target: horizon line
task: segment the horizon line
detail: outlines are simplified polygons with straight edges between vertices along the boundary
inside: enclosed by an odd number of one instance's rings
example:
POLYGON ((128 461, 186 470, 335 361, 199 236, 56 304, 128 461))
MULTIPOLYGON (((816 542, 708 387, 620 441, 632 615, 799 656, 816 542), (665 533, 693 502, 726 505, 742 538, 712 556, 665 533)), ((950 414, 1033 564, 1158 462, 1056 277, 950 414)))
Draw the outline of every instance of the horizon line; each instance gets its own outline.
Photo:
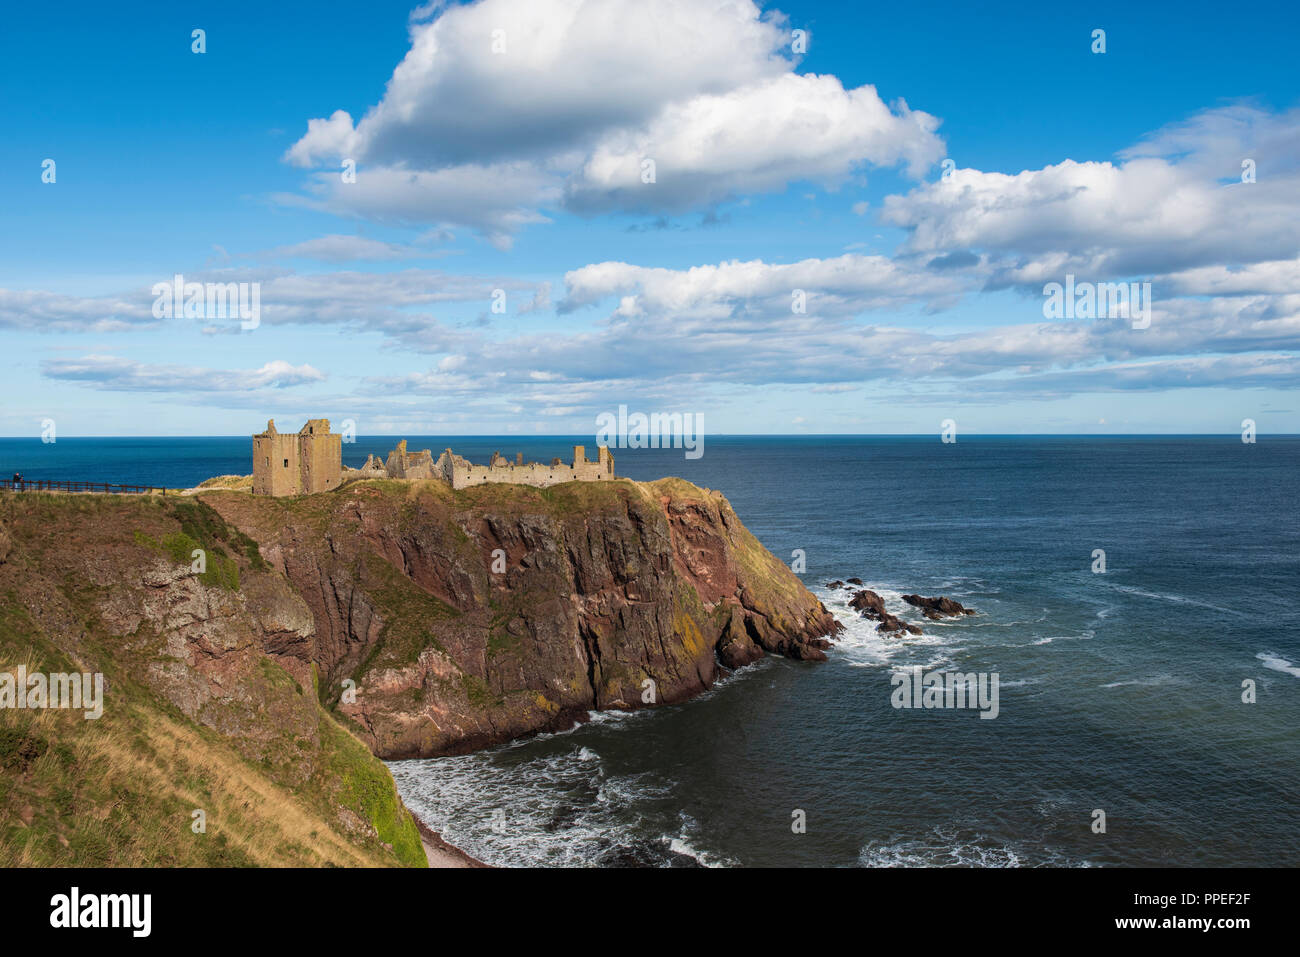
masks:
MULTIPOLYGON (((1240 429, 1221 432, 1022 432, 1013 433, 991 432, 959 432, 959 438, 1120 438, 1152 437, 1187 438, 1240 436, 1240 429)), ((937 432, 884 433, 821 432, 761 433, 705 433, 704 438, 930 438, 942 434, 937 432)), ((586 438, 588 433, 475 433, 402 432, 358 434, 358 438, 444 437, 449 438, 509 438, 522 440, 557 438, 586 438)), ((205 439, 252 438, 252 433, 219 433, 199 435, 188 433, 139 435, 65 435, 61 439, 205 439)), ((57 444, 58 439, 49 443, 42 442, 41 435, 1 435, 0 440, 29 439, 46 444, 57 444)), ((1264 432, 1257 429, 1256 436, 1300 437, 1300 432, 1264 432)), ((615 446, 628 450, 638 450, 627 446, 615 446)))

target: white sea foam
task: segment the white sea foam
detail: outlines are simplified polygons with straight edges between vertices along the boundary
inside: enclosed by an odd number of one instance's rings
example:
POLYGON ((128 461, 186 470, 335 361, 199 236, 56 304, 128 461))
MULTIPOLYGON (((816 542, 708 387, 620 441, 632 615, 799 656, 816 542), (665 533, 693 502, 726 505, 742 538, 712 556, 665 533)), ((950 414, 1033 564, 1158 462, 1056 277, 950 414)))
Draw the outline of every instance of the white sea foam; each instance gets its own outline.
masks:
POLYGON ((1014 680, 1000 680, 999 687, 1002 689, 1023 687, 1040 683, 1043 680, 1039 678, 1026 678, 1014 680))
POLYGON ((921 626, 924 634, 884 635, 877 629, 879 622, 864 617, 848 605, 859 586, 840 589, 815 588, 814 592, 844 629, 833 644, 832 654, 851 667, 893 667, 919 665, 929 670, 952 665, 951 655, 962 653, 967 640, 971 637, 965 618, 945 621, 916 620, 917 609, 902 600, 904 591, 885 585, 868 583, 863 586, 881 595, 888 613, 921 626))
POLYGON ((1150 591, 1135 587, 1105 582, 1100 582, 1101 585, 1124 593, 1142 597, 1207 608, 1228 614, 1245 617, 1241 612, 1183 595, 1150 591))
MULTIPOLYGON (((621 734, 630 723, 651 720, 659 709, 647 708, 630 711, 594 711, 565 730, 539 734, 465 756, 391 762, 389 766, 403 799, 422 820, 457 847, 490 864, 580 866, 619 864, 680 865, 686 858, 705 866, 728 866, 735 862, 703 849, 705 843, 699 825, 685 817, 670 830, 658 831, 662 803, 672 800, 673 782, 657 772, 612 775, 606 768, 600 743, 610 732, 621 734)), ((762 673, 778 663, 770 656, 735 671, 692 700, 692 705, 721 692, 723 688, 762 673)))
POLYGON ((520 737, 508 743, 505 747, 517 748, 526 746, 532 741, 543 741, 569 735, 582 728, 585 722, 576 721, 568 728, 553 732, 542 732, 530 737, 520 737))
POLYGON ((601 711, 588 711, 585 720, 576 721, 569 727, 555 732, 541 732, 535 735, 515 739, 502 747, 523 747, 534 741, 544 741, 573 734, 588 725, 620 724, 644 717, 653 712, 646 708, 632 710, 612 709, 601 711))
POLYGON ((1161 674, 1137 679, 1118 681, 1099 686, 1108 689, 1127 686, 1141 686, 1150 687, 1183 683, 1183 679, 1165 674, 1161 674))
POLYGON ((668 843, 669 849, 674 853, 688 857, 705 867, 718 868, 730 866, 736 866, 738 862, 702 851, 695 846, 694 842, 699 829, 698 823, 683 812, 682 817, 682 829, 678 836, 671 839, 668 843))
POLYGON ((1021 628, 1036 625, 1048 619, 1048 615, 1045 611, 1043 614, 1035 618, 1016 619, 1006 620, 990 620, 986 618, 982 620, 968 619, 964 620, 958 619, 945 623, 960 623, 972 628, 1021 628))
POLYGON ((1300 666, 1296 666, 1293 662, 1279 655, 1269 652, 1262 652, 1256 655, 1257 659, 1263 662, 1266 668, 1295 676, 1300 678, 1300 666))
POLYGON ((637 808, 671 799, 672 785, 655 773, 616 775, 607 772, 598 749, 585 744, 519 760, 511 749, 495 749, 460 757, 390 762, 389 766, 403 799, 419 817, 451 843, 489 864, 583 866, 622 861, 656 864, 671 862, 673 839, 689 843, 694 859, 708 863, 694 845, 699 843, 693 827, 676 833, 653 834, 637 824, 646 818, 637 808))
POLYGON ((588 711, 586 724, 595 725, 613 725, 624 724, 642 717, 650 713, 647 709, 631 710, 612 709, 601 711, 588 711))
POLYGON ((999 841, 969 828, 941 825, 933 828, 922 837, 888 842, 873 840, 864 845, 859 852, 859 863, 865 867, 961 867, 984 868, 1042 866, 1089 866, 1084 862, 1070 859, 1066 854, 1052 847, 1019 845, 999 841))
POLYGON ((690 703, 708 700, 733 685, 746 680, 763 672, 773 664, 775 659, 780 659, 780 655, 765 654, 765 656, 728 674, 716 680, 709 689, 691 698, 690 703))
POLYGON ((690 857, 707 866, 722 866, 717 864, 708 864, 705 860, 705 856, 697 851, 685 840, 679 837, 677 838, 672 838, 669 843, 670 849, 675 853, 681 854, 690 857))
POLYGON ((1050 644, 1057 641, 1082 640, 1089 640, 1095 637, 1095 633, 1092 630, 1088 629, 1079 634, 1073 635, 1063 635, 1047 636, 1036 639, 1029 643, 1031 645, 1043 645, 1050 644))

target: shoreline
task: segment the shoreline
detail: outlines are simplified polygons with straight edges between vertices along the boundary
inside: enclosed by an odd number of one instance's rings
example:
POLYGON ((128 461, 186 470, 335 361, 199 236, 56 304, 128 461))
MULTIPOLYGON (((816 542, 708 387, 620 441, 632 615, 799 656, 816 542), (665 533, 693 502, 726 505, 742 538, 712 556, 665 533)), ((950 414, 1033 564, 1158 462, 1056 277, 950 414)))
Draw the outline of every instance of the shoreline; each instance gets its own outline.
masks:
POLYGON ((492 866, 480 861, 446 841, 440 834, 432 829, 408 808, 420 834, 422 844, 430 868, 491 868, 492 866))

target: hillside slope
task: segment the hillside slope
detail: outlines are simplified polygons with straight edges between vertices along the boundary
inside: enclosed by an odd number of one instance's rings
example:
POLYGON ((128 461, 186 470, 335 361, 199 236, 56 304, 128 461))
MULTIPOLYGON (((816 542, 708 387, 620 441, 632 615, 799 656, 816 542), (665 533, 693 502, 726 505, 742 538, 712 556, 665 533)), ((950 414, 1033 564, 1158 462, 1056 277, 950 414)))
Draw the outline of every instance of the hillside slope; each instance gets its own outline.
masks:
POLYGON ((415 822, 401 804, 387 769, 321 707, 310 684, 304 687, 264 652, 269 642, 312 626, 310 613, 283 580, 262 561, 254 544, 226 526, 215 512, 195 501, 159 498, 25 494, 0 496, 0 669, 13 672, 102 672, 105 684, 103 717, 87 721, 81 711, 0 708, 0 864, 111 866, 263 865, 425 866, 415 822), (199 576, 189 571, 194 548, 207 550, 207 571, 199 576), (204 829, 196 834, 194 810, 205 813, 204 829))

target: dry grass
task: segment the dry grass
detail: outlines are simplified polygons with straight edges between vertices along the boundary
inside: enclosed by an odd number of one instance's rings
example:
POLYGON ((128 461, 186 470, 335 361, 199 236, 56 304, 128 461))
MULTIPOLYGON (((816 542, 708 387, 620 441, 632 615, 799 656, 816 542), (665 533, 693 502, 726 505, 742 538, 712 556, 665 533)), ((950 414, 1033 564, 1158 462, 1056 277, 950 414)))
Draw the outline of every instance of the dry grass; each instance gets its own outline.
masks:
MULTIPOLYGON (((211 732, 147 706, 118 705, 97 721, 86 721, 80 711, 3 709, 0 713, 0 729, 7 743, 0 794, 0 864, 7 866, 386 866, 397 862, 372 842, 353 843, 340 820, 328 820, 324 807, 276 783, 211 732), (206 812, 206 832, 193 833, 193 810, 206 812), (25 746, 14 749, 15 738, 25 746)), ((29 674, 42 668, 28 655, 29 674)))
POLYGON ((251 491, 253 483, 253 475, 223 475, 207 479, 197 485, 197 489, 204 489, 247 490, 251 491))

